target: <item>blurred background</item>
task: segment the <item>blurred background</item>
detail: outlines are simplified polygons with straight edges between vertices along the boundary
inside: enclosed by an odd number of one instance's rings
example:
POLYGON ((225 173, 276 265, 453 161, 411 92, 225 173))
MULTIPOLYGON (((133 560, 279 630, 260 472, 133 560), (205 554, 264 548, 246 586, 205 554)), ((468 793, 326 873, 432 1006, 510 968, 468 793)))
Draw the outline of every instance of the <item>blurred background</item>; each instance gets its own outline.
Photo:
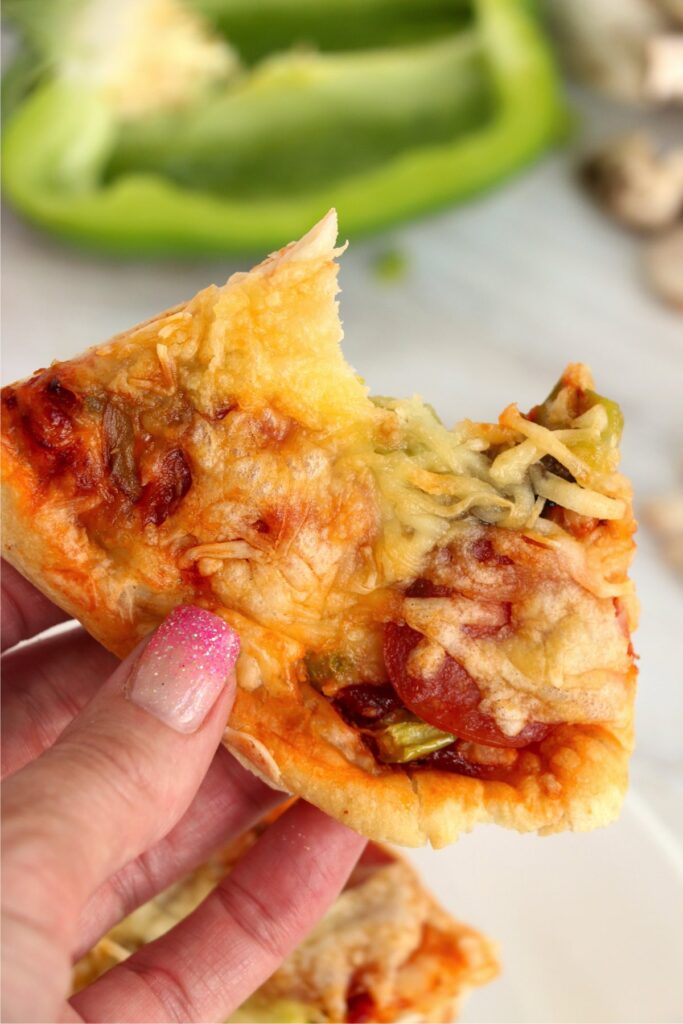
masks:
POLYGON ((678 0, 252 0, 4 0, 2 383, 77 352, 189 296, 303 232, 332 204, 339 208, 341 236, 352 243, 341 264, 346 356, 379 394, 424 394, 445 420, 494 418, 513 399, 526 409, 544 397, 567 362, 581 360, 593 366, 598 390, 621 402, 626 421, 622 466, 633 481, 641 526, 635 571, 643 618, 636 640, 641 669, 632 789, 621 822, 603 833, 536 839, 483 828, 447 851, 415 853, 429 883, 452 911, 499 938, 505 970, 501 979, 471 999, 463 1018, 470 1021, 655 1022, 683 1020, 683 518, 683 4, 678 0))

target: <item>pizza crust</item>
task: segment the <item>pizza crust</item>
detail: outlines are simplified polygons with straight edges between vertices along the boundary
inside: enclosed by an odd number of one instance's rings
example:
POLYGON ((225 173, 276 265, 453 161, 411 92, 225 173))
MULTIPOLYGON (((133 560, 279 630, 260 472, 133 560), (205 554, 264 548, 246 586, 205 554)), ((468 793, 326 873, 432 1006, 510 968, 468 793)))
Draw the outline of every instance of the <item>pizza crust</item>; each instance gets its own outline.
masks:
MULTIPOLYGON (((266 745, 277 769, 277 786, 306 799, 336 819, 374 840, 416 847, 429 843, 436 848, 444 847, 480 823, 493 823, 522 832, 536 831, 545 835, 565 830, 586 831, 609 824, 618 817, 628 783, 628 761, 633 745, 632 730, 592 726, 559 726, 541 745, 541 758, 514 784, 480 780, 445 772, 380 768, 372 775, 340 754, 339 750, 325 740, 303 709, 284 716, 258 695, 239 692, 231 722, 266 745)), ((241 752, 240 761, 266 782, 273 778, 241 752)))

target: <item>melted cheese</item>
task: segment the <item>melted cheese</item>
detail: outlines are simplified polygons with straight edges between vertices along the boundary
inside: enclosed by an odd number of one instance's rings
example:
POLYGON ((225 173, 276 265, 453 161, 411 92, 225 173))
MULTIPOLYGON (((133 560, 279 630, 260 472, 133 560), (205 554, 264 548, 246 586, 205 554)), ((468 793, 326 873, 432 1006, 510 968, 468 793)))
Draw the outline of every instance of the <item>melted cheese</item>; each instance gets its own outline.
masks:
POLYGON ((473 637, 464 627, 477 621, 482 613, 478 602, 444 598, 406 600, 404 605, 406 622, 461 663, 477 683, 483 695, 481 710, 495 717, 500 728, 511 737, 519 733, 529 719, 545 722, 619 722, 628 703, 629 642, 619 627, 611 600, 599 600, 570 580, 546 582, 543 586, 520 595, 513 606, 514 626, 510 632, 490 637, 473 637))

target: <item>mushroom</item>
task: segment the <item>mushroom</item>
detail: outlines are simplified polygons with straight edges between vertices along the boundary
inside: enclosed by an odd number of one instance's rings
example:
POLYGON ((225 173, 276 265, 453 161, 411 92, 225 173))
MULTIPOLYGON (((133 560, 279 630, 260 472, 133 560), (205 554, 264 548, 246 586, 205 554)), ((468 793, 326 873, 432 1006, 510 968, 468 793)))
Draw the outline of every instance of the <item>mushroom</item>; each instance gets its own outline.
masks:
POLYGON ((662 10, 675 22, 683 26, 683 0, 656 0, 658 6, 662 10))
POLYGON ((554 0, 549 7, 555 29, 568 61, 575 74, 590 85, 622 101, 640 103, 645 99, 644 84, 646 73, 646 46, 648 40, 669 30, 670 22, 667 14, 651 0, 554 0))
POLYGON ((683 146, 668 153, 660 153, 649 137, 641 133, 636 133, 609 143, 585 162, 582 169, 583 180, 590 191, 605 209, 626 226, 643 231, 657 230, 672 224, 683 211, 683 146))
POLYGON ((645 71, 644 88, 646 96, 657 102, 683 102, 683 33, 670 33, 651 38, 646 44, 645 57, 645 71))

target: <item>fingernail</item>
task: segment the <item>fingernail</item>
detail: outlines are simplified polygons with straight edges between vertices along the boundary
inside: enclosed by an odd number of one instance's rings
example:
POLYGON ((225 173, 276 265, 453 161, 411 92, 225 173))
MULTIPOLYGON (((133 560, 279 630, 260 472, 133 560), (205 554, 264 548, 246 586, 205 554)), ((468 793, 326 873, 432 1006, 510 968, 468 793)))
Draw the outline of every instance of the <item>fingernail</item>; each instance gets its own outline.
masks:
POLYGON ((178 606, 159 627, 145 648, 131 675, 127 689, 128 699, 179 732, 191 733, 197 730, 226 684, 226 680, 237 659, 240 644, 238 634, 216 615, 195 606, 178 606))

